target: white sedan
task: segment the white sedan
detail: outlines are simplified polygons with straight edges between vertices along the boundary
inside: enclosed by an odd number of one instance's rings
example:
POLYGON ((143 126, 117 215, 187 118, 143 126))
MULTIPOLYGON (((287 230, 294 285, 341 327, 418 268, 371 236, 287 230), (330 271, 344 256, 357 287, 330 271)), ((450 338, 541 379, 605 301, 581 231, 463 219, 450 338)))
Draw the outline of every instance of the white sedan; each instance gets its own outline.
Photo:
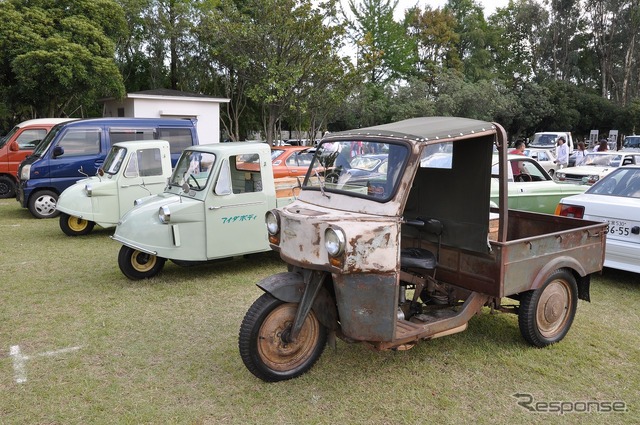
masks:
POLYGON ((609 223, 607 236, 604 266, 636 273, 640 273, 640 166, 626 166, 617 168, 587 190, 584 194, 576 195, 561 199, 556 211, 557 215, 605 222, 609 223))
POLYGON ((586 156, 585 160, 581 166, 564 168, 556 172, 556 179, 561 182, 581 183, 591 185, 601 179, 609 173, 621 166, 628 165, 640 165, 640 152, 608 151, 603 152, 589 152, 586 156))
POLYGON ((535 159, 545 170, 552 178, 555 172, 560 168, 560 165, 556 163, 556 157, 555 150, 551 148, 527 148, 524 152, 525 155, 535 159))

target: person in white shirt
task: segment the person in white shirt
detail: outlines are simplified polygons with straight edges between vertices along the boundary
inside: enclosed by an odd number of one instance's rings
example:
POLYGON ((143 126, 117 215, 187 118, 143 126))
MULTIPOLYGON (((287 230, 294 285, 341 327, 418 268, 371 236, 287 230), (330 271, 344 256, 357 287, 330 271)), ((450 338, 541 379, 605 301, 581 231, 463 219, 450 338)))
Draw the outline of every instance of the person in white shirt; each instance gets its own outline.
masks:
POLYGON ((578 150, 576 151, 575 160, 575 166, 579 166, 583 164, 586 158, 586 148, 584 142, 579 142, 578 145, 578 150))
POLYGON ((565 168, 568 164, 569 154, 565 139, 562 135, 557 141, 556 156, 557 160, 554 162, 560 165, 560 168, 565 168))

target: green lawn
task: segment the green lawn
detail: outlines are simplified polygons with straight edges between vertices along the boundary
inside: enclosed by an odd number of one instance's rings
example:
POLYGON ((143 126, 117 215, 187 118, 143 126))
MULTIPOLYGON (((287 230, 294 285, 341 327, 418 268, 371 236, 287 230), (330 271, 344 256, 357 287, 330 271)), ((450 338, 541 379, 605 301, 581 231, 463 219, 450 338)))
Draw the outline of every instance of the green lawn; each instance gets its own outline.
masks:
POLYGON ((520 337, 516 315, 487 313, 473 318, 466 332, 426 342, 406 352, 372 352, 364 346, 338 341, 337 351, 328 348, 311 371, 300 378, 275 384, 263 383, 246 370, 238 354, 237 337, 241 321, 250 304, 262 293, 254 284, 261 278, 286 269, 273 253, 198 267, 181 268, 169 262, 157 279, 135 282, 123 277, 116 263, 119 244, 108 237, 113 231, 100 229, 85 237, 71 238, 61 232, 57 219, 37 220, 11 199, 0 202, 0 424, 417 424, 441 424, 608 423, 640 424, 640 276, 608 269, 592 280, 592 304, 580 301, 575 323, 562 343, 543 349, 530 348, 520 337), (583 409, 585 401, 625 403, 626 413, 533 413, 519 405, 514 393, 529 394, 534 403, 566 402, 564 408, 583 409))

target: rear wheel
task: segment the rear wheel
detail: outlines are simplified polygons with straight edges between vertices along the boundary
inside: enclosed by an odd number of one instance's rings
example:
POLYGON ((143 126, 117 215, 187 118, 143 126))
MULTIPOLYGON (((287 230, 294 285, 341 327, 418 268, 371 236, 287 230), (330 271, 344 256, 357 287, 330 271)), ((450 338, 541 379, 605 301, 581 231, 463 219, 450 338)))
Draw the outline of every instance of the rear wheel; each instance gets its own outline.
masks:
POLYGON ((95 223, 91 221, 86 220, 73 216, 69 215, 65 213, 61 213, 59 220, 61 229, 66 235, 71 236, 78 236, 85 235, 91 232, 94 227, 95 223))
POLYGON ((120 250, 118 257, 118 264, 123 274, 133 280, 139 280, 153 277, 159 273, 163 267, 166 259, 150 254, 145 253, 135 249, 123 245, 120 250))
POLYGON ((6 176, 0 176, 0 199, 4 199, 8 198, 15 197, 16 191, 16 185, 14 181, 10 177, 6 176))
POLYGON ((574 277, 569 271, 560 269, 553 272, 544 284, 538 289, 522 294, 518 316, 520 331, 526 341, 534 346, 543 347, 557 342, 563 339, 571 327, 577 308, 577 285, 574 277))
POLYGON ((59 211, 56 210, 56 207, 58 196, 55 192, 47 190, 42 190, 31 195, 28 204, 28 208, 34 217, 39 218, 53 218, 59 215, 59 211))
POLYGON ((292 341, 288 338, 296 314, 298 303, 286 303, 275 298, 271 294, 265 293, 255 301, 246 314, 241 325, 239 336, 239 349, 242 360, 249 371, 262 380, 269 382, 281 381, 297 377, 308 371, 318 359, 325 347, 327 338, 327 330, 318 320, 314 313, 310 311, 296 340, 292 341))

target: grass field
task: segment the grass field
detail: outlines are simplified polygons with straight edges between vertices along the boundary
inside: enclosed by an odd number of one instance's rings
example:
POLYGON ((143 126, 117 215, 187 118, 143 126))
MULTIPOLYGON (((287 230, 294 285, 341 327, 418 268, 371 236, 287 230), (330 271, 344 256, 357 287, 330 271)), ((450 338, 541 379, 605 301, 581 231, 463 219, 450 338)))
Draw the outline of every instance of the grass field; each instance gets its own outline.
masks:
POLYGON ((123 277, 116 263, 120 245, 109 238, 112 230, 99 229, 86 237, 70 238, 61 233, 57 219, 37 220, 12 199, 0 201, 0 424, 444 424, 607 423, 640 424, 640 276, 608 269, 592 280, 591 303, 580 301, 574 325, 563 342, 541 350, 528 346, 520 336, 516 315, 487 313, 473 318, 466 332, 426 342, 406 352, 373 352, 361 345, 338 342, 337 350, 327 349, 312 370, 298 379, 266 385, 246 370, 237 351, 237 336, 241 321, 250 304, 262 293, 254 284, 261 278, 286 269, 273 253, 203 266, 182 269, 170 262, 156 279, 135 282, 123 277), (542 409, 584 410, 589 400, 591 412, 566 414, 531 412, 517 402, 542 409), (623 413, 595 413, 597 408, 625 408, 623 413))

